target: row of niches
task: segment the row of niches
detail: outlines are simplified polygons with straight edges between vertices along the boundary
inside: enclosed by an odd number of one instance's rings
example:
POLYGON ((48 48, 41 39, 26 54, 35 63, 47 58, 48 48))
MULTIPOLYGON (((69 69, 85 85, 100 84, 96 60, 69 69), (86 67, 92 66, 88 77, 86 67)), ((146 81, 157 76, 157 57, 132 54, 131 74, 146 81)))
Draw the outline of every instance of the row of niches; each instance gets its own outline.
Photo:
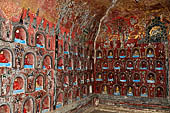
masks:
POLYGON ((27 93, 31 93, 41 91, 47 92, 48 91, 53 90, 54 86, 54 82, 55 82, 53 75, 54 73, 52 70, 48 72, 47 75, 39 74, 32 73, 27 75, 27 76, 23 74, 16 75, 13 77, 11 77, 7 74, 3 74, 0 78, 0 82, 1 86, 0 95, 3 96, 19 95, 27 93))
MULTIPOLYGON (((1 29, 0 34, 0 40, 7 42, 13 43, 12 42, 18 43, 23 45, 27 45, 31 47, 43 48, 48 50, 52 50, 53 49, 52 45, 53 46, 54 37, 47 35, 43 32, 42 31, 38 31, 35 33, 30 34, 24 26, 25 25, 15 25, 17 26, 13 26, 10 30, 12 31, 3 31, 3 29, 1 29)), ((0 26, 0 27, 4 28, 1 26, 0 26)))
POLYGON ((136 47, 137 48, 129 49, 131 48, 127 49, 118 49, 108 50, 107 54, 103 54, 107 52, 100 50, 97 51, 97 55, 96 58, 100 60, 101 59, 106 58, 110 59, 117 58, 122 58, 120 59, 127 58, 145 58, 143 57, 150 58, 164 58, 165 56, 165 54, 164 49, 160 49, 151 47, 143 48, 140 50, 140 49, 136 47))
POLYGON ((166 78, 165 74, 156 74, 152 72, 150 72, 145 75, 142 74, 144 73, 137 73, 137 72, 130 75, 122 72, 123 73, 118 74, 111 72, 109 72, 108 75, 106 75, 103 73, 97 73, 95 79, 95 80, 98 84, 99 81, 99 83, 106 82, 112 84, 118 83, 118 82, 123 84, 132 83, 140 84, 143 83, 152 84, 150 85, 155 84, 165 84, 166 82, 166 78))
POLYGON ((31 52, 27 52, 22 54, 24 55, 16 58, 15 53, 14 51, 8 48, 1 48, 0 51, 0 67, 10 67, 8 68, 17 67, 19 64, 20 68, 29 69, 33 69, 38 67, 44 69, 48 69, 53 68, 52 62, 53 64, 52 57, 48 54, 44 55, 42 59, 42 61, 40 61, 39 67, 37 63, 38 61, 38 60, 35 53, 31 52))
POLYGON ((50 94, 47 94, 42 97, 41 98, 39 101, 36 99, 39 99, 39 96, 43 96, 39 92, 37 97, 35 97, 31 95, 27 96, 21 103, 16 104, 12 104, 8 102, 4 102, 1 104, 0 105, 0 112, 5 113, 19 112, 28 113, 33 113, 35 112, 40 113, 38 112, 44 113, 48 111, 51 111, 51 108, 57 109, 63 106, 71 103, 75 101, 77 101, 86 97, 91 93, 92 93, 92 88, 91 84, 90 86, 84 86, 80 88, 74 88, 70 90, 67 92, 65 92, 61 90, 58 91, 57 94, 55 101, 50 94), (56 102, 53 102, 54 101, 56 102))
POLYGON ((83 60, 74 58, 64 59, 63 57, 59 57, 61 58, 58 58, 57 67, 58 65, 58 70, 79 70, 77 71, 82 70, 88 70, 93 68, 93 62, 90 60, 83 60))
POLYGON ((97 61, 96 65, 96 69, 99 70, 101 69, 106 70, 110 69, 119 70, 123 69, 130 70, 138 69, 141 70, 153 70, 153 69, 158 71, 162 71, 166 69, 164 63, 165 65, 164 61, 160 60, 161 59, 155 60, 148 60, 142 59, 144 60, 130 60, 124 61, 126 60, 122 61, 124 60, 120 61, 122 60, 108 61, 109 62, 105 61, 103 62, 97 61))
POLYGON ((147 86, 131 86, 133 85, 127 86, 122 86, 118 84, 112 85, 108 85, 104 84, 102 85, 97 85, 95 91, 96 89, 96 93, 109 94, 116 96, 133 96, 148 97, 157 97, 162 98, 166 97, 166 88, 163 87, 159 85, 154 87, 150 88, 147 86))

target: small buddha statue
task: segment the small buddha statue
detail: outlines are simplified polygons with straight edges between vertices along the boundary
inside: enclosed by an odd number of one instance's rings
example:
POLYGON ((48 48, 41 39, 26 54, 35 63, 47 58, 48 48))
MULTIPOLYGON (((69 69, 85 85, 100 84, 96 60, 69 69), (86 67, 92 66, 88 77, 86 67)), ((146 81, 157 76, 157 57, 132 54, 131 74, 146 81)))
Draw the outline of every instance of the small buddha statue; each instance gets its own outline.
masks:
POLYGON ((40 44, 38 45, 43 46, 42 42, 39 35, 37 37, 37 44, 40 44))
POLYGON ((162 97, 163 95, 163 93, 160 87, 158 87, 157 92, 157 97, 162 97))
POLYGON ((139 52, 140 51, 136 50, 135 49, 133 57, 139 57, 139 52))
POLYGON ((120 56, 125 56, 125 51, 123 50, 120 51, 120 56))
POLYGON ((128 65, 128 67, 133 67, 133 66, 132 62, 129 62, 128 65))
POLYGON ((101 52, 99 52, 99 56, 97 57, 102 58, 102 56, 101 52))
POLYGON ((27 55, 25 56, 24 65, 31 65, 29 61, 29 59, 27 55))
POLYGON ((146 95, 146 90, 145 86, 142 90, 142 94, 145 95, 146 95))
POLYGON ((144 61, 142 61, 141 67, 144 68, 148 67, 146 66, 146 62, 144 61))
POLYGON ((3 51, 1 51, 0 54, 0 63, 8 63, 8 60, 6 59, 3 51))
POLYGON ((151 75, 149 80, 153 81, 154 79, 153 80, 153 75, 151 75))
POLYGON ((132 92, 132 88, 130 86, 128 92, 130 95, 132 92))
POLYGON ((15 32, 15 38, 20 39, 20 30, 18 28, 15 32))
POLYGON ((116 90, 115 93, 120 93, 119 88, 120 87, 116 86, 116 90))
POLYGON ((19 79, 15 79, 13 87, 14 90, 20 90, 21 88, 20 84, 18 80, 19 79))
POLYGON ((160 61, 157 62, 157 67, 162 67, 160 61))

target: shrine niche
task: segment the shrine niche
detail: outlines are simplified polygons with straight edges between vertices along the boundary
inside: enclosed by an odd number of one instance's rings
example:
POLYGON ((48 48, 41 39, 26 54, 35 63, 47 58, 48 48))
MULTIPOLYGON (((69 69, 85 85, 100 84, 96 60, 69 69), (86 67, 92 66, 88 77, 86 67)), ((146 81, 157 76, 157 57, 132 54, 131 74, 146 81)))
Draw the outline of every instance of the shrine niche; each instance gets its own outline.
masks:
POLYGON ((82 92, 81 90, 82 95, 82 99, 83 98, 87 97, 87 88, 88 87, 84 86, 81 88, 82 92))
POLYGON ((114 89, 113 94, 116 96, 120 96, 121 92, 120 87, 119 85, 115 85, 113 91, 114 89))
POLYGON ((102 73, 97 73, 96 76, 96 81, 101 82, 99 81, 103 81, 102 73))
POLYGON ((41 108, 40 106, 41 110, 41 113, 45 113, 49 111, 50 111, 51 103, 51 99, 50 95, 47 95, 43 97, 41 103, 41 108))
POLYGON ((77 45, 74 45, 73 49, 74 47, 74 53, 73 53, 76 57, 78 54, 78 49, 77 45))
POLYGON ((136 83, 141 82, 141 79, 140 74, 136 73, 134 73, 133 78, 133 82, 136 83))
POLYGON ((63 57, 59 57, 58 59, 57 66, 59 70, 65 69, 64 68, 64 66, 63 57))
POLYGON ((119 61, 115 61, 114 64, 114 69, 116 70, 120 70, 121 68, 121 62, 119 61))
POLYGON ((119 57, 122 58, 126 58, 126 50, 124 49, 120 49, 119 52, 119 57))
POLYGON ((127 82, 127 77, 125 73, 121 73, 120 76, 120 81, 123 82, 127 82))
POLYGON ((5 103, 1 103, 3 104, 0 104, 0 113, 12 113, 11 109, 9 104, 5 103))
POLYGON ((38 91, 43 90, 44 86, 44 79, 43 75, 38 75, 35 79, 34 84, 35 82, 35 91, 38 91))
POLYGON ((113 52, 114 51, 110 50, 109 49, 107 58, 111 59, 112 57, 113 59, 113 52))
POLYGON ((84 48, 82 46, 81 49, 80 57, 84 57, 84 48))
POLYGON ((147 83, 155 83, 156 81, 156 77, 154 73, 149 73, 147 76, 147 83))
POLYGON ((27 81, 28 85, 27 83, 27 92, 31 92, 34 91, 35 87, 34 80, 33 73, 30 74, 26 76, 28 76, 27 81))
POLYGON ((59 92, 57 96, 56 109, 62 107, 63 105, 64 93, 63 92, 59 92))
POLYGON ((80 96, 81 92, 80 93, 80 88, 77 88, 76 93, 76 100, 80 100, 80 96))
POLYGON ((108 75, 108 82, 113 82, 114 80, 114 76, 112 72, 109 72, 108 75))
POLYGON ((128 59, 126 66, 127 69, 130 70, 134 69, 134 66, 133 61, 129 60, 128 59))
POLYGON ((36 43, 36 47, 41 48, 45 48, 46 42, 46 38, 44 33, 42 32, 37 32, 35 35, 36 43))
POLYGON ((160 86, 156 88, 155 89, 155 97, 158 97, 160 98, 163 97, 161 98, 165 97, 164 92, 164 88, 160 86))
POLYGON ((69 54, 69 45, 67 41, 65 41, 64 44, 64 54, 69 54))
POLYGON ((13 65, 13 57, 14 59, 12 51, 6 48, 4 48, 0 50, 0 67, 12 67, 13 65))
POLYGON ((81 79, 81 84, 84 84, 85 78, 84 80, 84 75, 82 74, 80 75, 81 79))
POLYGON ((153 48, 150 47, 146 49, 146 57, 150 58, 155 57, 155 53, 153 48))
POLYGON ((156 60, 155 63, 155 70, 163 70, 163 65, 162 61, 156 60))
POLYGON ((107 62, 106 60, 103 64, 102 69, 107 70, 105 69, 109 69, 109 67, 107 62))
POLYGON ((102 85, 102 94, 108 94, 108 88, 106 84, 102 85))
POLYGON ((69 77, 70 76, 66 75, 65 74, 63 84, 64 88, 70 87, 69 86, 69 77))
POLYGON ((35 100, 31 97, 28 97, 24 100, 23 105, 22 112, 25 113, 35 113, 35 107, 34 109, 35 104, 35 100))
POLYGON ((13 29, 13 38, 14 42, 22 44, 26 44, 28 39, 28 33, 25 27, 21 25, 17 25, 19 26, 15 26, 13 29))
POLYGON ((145 86, 144 86, 140 88, 140 96, 143 97, 148 97, 149 93, 148 92, 148 88, 145 86))
POLYGON ((78 60, 77 61, 76 66, 76 70, 79 70, 77 71, 81 70, 81 64, 82 66, 81 61, 80 59, 78 60))
POLYGON ((69 89, 68 96, 68 104, 72 103, 73 99, 73 93, 72 88, 70 91, 69 89))
POLYGON ((146 60, 141 60, 140 65, 140 69, 143 70, 147 70, 148 68, 148 64, 146 60))
POLYGON ((77 86, 78 84, 77 79, 78 81, 76 74, 75 74, 73 78, 73 86, 77 86))
POLYGON ((70 58, 69 61, 68 70, 73 70, 73 59, 70 58))
POLYGON ((28 69, 35 68, 36 60, 34 53, 29 52, 25 54, 23 58, 24 58, 23 61, 23 65, 24 63, 23 67, 26 69, 28 69))
POLYGON ((97 50, 97 59, 101 59, 103 57, 102 52, 101 50, 97 50))
POLYGON ((127 96, 133 96, 134 94, 133 93, 134 91, 132 90, 134 90, 132 86, 128 86, 127 89, 127 96))
POLYGON ((12 90, 11 90, 14 95, 17 94, 25 93, 25 91, 27 83, 26 78, 23 76, 16 76, 12 81, 12 85, 11 86, 12 90))
POLYGON ((45 55, 43 58, 43 69, 51 69, 52 67, 52 57, 49 55, 45 55))
POLYGON ((132 57, 135 58, 139 58, 140 56, 140 52, 138 48, 134 48, 136 49, 133 49, 132 53, 132 57))

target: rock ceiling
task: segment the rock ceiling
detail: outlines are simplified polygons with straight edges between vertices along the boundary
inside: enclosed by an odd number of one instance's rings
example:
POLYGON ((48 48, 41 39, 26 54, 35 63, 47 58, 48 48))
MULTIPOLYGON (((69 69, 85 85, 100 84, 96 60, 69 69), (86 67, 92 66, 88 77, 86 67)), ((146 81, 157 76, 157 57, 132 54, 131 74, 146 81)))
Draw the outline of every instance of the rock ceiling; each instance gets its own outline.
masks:
MULTIPOLYGON (((36 13, 38 9, 39 11, 39 16, 45 18, 49 21, 56 23, 59 21, 61 22, 62 20, 62 25, 67 27, 68 28, 72 28, 70 27, 74 24, 72 23, 79 24, 83 24, 81 28, 91 27, 93 32, 97 32, 100 19, 104 16, 106 12, 112 4, 112 0, 11 0, 5 1, 7 0, 1 0, 0 3, 0 8, 1 10, 0 15, 4 15, 5 17, 9 19, 22 13, 22 9, 28 9, 28 8, 34 13, 36 13), (71 22, 64 22, 64 20, 68 20, 71 22), (96 23, 98 24, 93 24, 96 23)), ((147 20, 143 20, 148 16, 156 16, 160 14, 164 16, 169 16, 170 8, 170 1, 168 0, 117 0, 115 5, 114 6, 109 12, 108 16, 104 19, 104 22, 108 21, 111 19, 119 17, 129 18, 133 16, 137 17, 140 24, 142 24, 142 21, 146 21, 147 20)), ((90 41, 95 39, 95 35, 94 34, 92 39, 90 35, 89 37, 90 41)))

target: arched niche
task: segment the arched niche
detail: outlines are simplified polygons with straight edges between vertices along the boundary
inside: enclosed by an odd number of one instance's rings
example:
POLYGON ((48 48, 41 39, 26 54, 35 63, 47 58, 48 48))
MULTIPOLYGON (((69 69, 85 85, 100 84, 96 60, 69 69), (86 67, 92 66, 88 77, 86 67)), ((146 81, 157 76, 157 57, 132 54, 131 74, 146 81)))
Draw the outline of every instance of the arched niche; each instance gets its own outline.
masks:
POLYGON ((159 86, 155 88, 155 97, 161 98, 165 97, 164 88, 160 86, 159 86))
POLYGON ((36 47, 41 48, 45 48, 46 42, 46 38, 44 33, 43 32, 39 32, 39 31, 35 34, 36 46, 36 47))
POLYGON ((64 69, 64 66, 63 57, 59 57, 58 60, 57 64, 58 66, 59 71, 60 70, 64 69))
POLYGON ((27 92, 31 92, 34 91, 35 87, 34 81, 34 77, 33 72, 27 75, 27 84, 28 82, 27 87, 27 92))
POLYGON ((22 112, 25 113, 35 113, 35 99, 32 97, 28 96, 24 101, 22 107, 22 112))
POLYGON ((132 52, 132 57, 135 58, 139 58, 140 56, 140 50, 138 48, 134 48, 132 52))
POLYGON ((121 62, 117 60, 117 61, 114 62, 114 69, 116 70, 120 70, 121 66, 121 62))
POLYGON ((41 110, 41 113, 45 113, 49 111, 50 111, 51 105, 51 99, 50 95, 45 95, 42 99, 41 104, 41 108, 40 106, 41 110))
POLYGON ((78 79, 76 75, 76 73, 73 78, 73 86, 77 86, 78 84, 78 80, 77 82, 78 79))
POLYGON ((113 82, 114 80, 114 76, 112 72, 110 72, 109 71, 108 76, 107 78, 108 82, 113 82))
POLYGON ((151 58, 155 56, 155 52, 153 48, 152 47, 148 47, 146 50, 146 57, 151 58))
POLYGON ((123 82, 127 82, 127 77, 125 73, 121 73, 120 76, 120 81, 123 82))
POLYGON ((128 86, 127 89, 127 96, 133 96, 134 94, 134 90, 132 86, 128 86))
POLYGON ((96 76, 96 81, 103 81, 102 73, 97 73, 96 76))
POLYGON ((36 76, 34 81, 35 85, 35 91, 39 91, 44 89, 44 79, 43 75, 39 75, 37 76, 36 76))
POLYGON ((90 81, 90 77, 89 73, 86 73, 86 80, 88 84, 90 81))
POLYGON ((62 78, 65 79, 63 81, 63 85, 65 88, 69 87, 69 77, 70 76, 66 75, 62 78))
POLYGON ((87 86, 83 86, 82 88, 82 92, 81 90, 82 93, 82 97, 84 98, 87 97, 87 86))
POLYGON ((10 105, 6 103, 1 103, 0 106, 0 113, 12 113, 12 111, 10 105))
POLYGON ((73 99, 73 91, 71 90, 69 90, 68 95, 68 104, 72 103, 73 99))
POLYGON ((121 92, 120 86, 119 85, 115 85, 113 90, 113 94, 116 96, 120 96, 121 92))
POLYGON ((102 94, 108 94, 108 87, 105 83, 103 86, 102 84, 102 94))
POLYGON ((140 65, 140 69, 143 70, 147 70, 148 68, 148 64, 146 60, 141 60, 140 65))
POLYGON ((56 109, 62 107, 63 105, 64 93, 63 92, 59 92, 57 96, 56 109))
POLYGON ((84 48, 82 47, 81 46, 80 57, 84 57, 84 48))
POLYGON ((7 48, 3 48, 1 49, 0 50, 0 67, 14 67, 14 60, 15 56, 14 58, 13 54, 12 50, 11 50, 7 48))
POLYGON ((73 58, 72 60, 70 57, 69 62, 68 70, 73 70, 73 58))
POLYGON ((138 73, 134 73, 133 78, 133 82, 136 83, 140 82, 141 80, 140 74, 138 73))
POLYGON ((133 61, 129 60, 128 59, 126 66, 127 69, 130 70, 134 69, 134 65, 133 61))
POLYGON ((146 86, 144 86, 140 88, 140 96, 143 97, 148 97, 149 94, 148 89, 146 86))
POLYGON ((164 68, 162 61, 158 60, 156 60, 155 63, 155 70, 163 70, 163 66, 164 68))
POLYGON ((126 50, 124 49, 120 49, 119 52, 119 58, 126 58, 126 50))
POLYGON ((100 59, 104 56, 103 55, 101 50, 97 50, 97 57, 95 58, 100 59))
POLYGON ((76 70, 81 70, 81 60, 79 58, 77 61, 76 70))
POLYGON ((103 64, 102 69, 109 69, 108 64, 108 62, 106 60, 103 64))
POLYGON ((76 100, 80 100, 80 96, 81 92, 80 93, 80 88, 77 88, 76 93, 76 100))
POLYGON ((31 69, 35 68, 36 64, 36 58, 34 53, 30 52, 26 53, 23 57, 23 67, 26 69, 31 69))
POLYGON ((28 39, 28 33, 26 29, 23 25, 16 25, 18 26, 14 26, 13 31, 13 38, 14 42, 22 44, 26 44, 28 39))
POLYGON ((156 82, 156 78, 155 74, 150 72, 147 76, 147 83, 155 83, 156 82))
POLYGON ((64 43, 64 54, 69 54, 69 45, 66 40, 64 43))
POLYGON ((25 93, 26 89, 27 83, 26 79, 24 75, 19 75, 15 76, 12 80, 11 91, 13 92, 11 92, 13 95, 18 94, 25 93))
POLYGON ((82 74, 81 77, 81 84, 84 84, 85 82, 84 74, 82 74))
POLYGON ((111 59, 112 57, 113 59, 113 52, 114 51, 110 50, 109 49, 107 58, 111 59))
POLYGON ((43 58, 43 63, 42 61, 43 65, 43 67, 42 65, 43 69, 51 69, 52 67, 52 57, 49 55, 45 55, 43 58))
POLYGON ((74 55, 77 56, 78 54, 78 48, 75 44, 73 48, 74 48, 74 55))

